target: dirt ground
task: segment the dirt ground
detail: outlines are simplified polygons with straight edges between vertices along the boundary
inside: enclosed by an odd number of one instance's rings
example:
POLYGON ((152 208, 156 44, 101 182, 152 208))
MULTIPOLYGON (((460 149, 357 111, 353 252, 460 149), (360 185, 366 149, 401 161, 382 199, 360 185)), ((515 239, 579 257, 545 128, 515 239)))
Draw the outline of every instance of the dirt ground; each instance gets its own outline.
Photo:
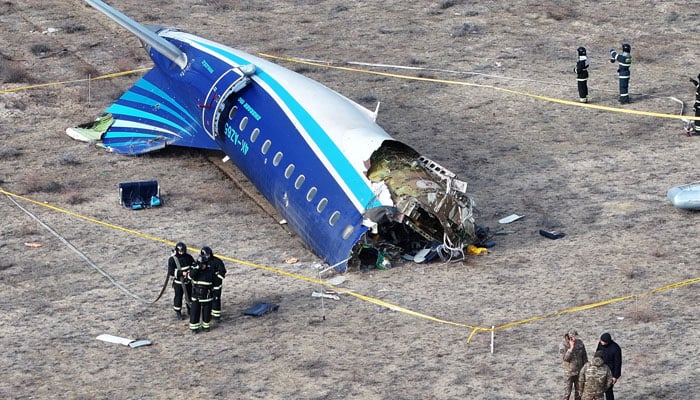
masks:
POLYGON ((698 75, 699 2, 665 1, 427 1, 156 1, 114 0, 109 3, 141 23, 173 26, 250 52, 318 60, 359 69, 435 79, 422 81, 278 61, 372 109, 381 101, 378 123, 389 133, 461 176, 478 204, 477 223, 493 230, 506 229, 489 253, 457 263, 401 264, 388 271, 346 272, 340 300, 314 298, 321 261, 281 226, 240 175, 227 176, 208 160, 221 155, 177 148, 139 157, 117 156, 68 138, 64 129, 94 119, 142 74, 87 81, 91 77, 152 66, 136 38, 79 0, 13 0, 0 2, 0 188, 14 195, 0 197, 0 286, 4 299, 0 307, 1 397, 20 399, 209 399, 519 399, 560 397, 562 377, 556 345, 567 328, 577 328, 591 356, 601 333, 608 331, 623 349, 623 376, 615 388, 618 399, 687 399, 699 397, 698 283, 650 292, 700 275, 700 213, 675 209, 665 198, 669 187, 698 180, 700 137, 685 137, 681 120, 642 113, 680 114, 680 100, 692 105, 693 86, 687 80, 698 75), (156 303, 173 243, 182 240, 194 249, 207 245, 226 258, 229 275, 224 283, 223 319, 211 332, 193 336, 171 310, 172 288, 156 303), (158 179, 165 205, 136 212, 118 206, 118 182, 158 179), (608 62, 608 51, 632 43, 631 105, 618 106, 616 66, 608 62), (586 46, 591 58, 591 104, 605 109, 547 100, 577 101, 574 68, 577 46, 586 46), (101 333, 153 342, 137 349, 95 340, 101 333), (257 318, 242 316, 242 311, 259 301, 276 303, 280 310, 257 318), (551 240, 538 235, 540 228, 566 232, 564 239, 551 240), (497 221, 513 212, 526 217, 506 226, 497 221), (347 62, 364 62, 422 69, 361 66, 347 62), (477 328, 497 327, 491 354, 491 333, 477 328), (589 310, 574 307, 615 300, 589 310), (55 82, 63 84, 7 90, 55 82))

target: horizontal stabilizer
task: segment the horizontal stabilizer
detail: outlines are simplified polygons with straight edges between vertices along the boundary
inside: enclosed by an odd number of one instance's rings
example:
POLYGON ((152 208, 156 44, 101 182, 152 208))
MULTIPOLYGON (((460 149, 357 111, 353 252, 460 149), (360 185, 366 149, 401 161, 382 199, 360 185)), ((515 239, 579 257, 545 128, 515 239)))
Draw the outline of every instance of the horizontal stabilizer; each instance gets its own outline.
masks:
POLYGON ((167 79, 156 69, 152 69, 108 108, 103 116, 92 122, 67 129, 67 134, 77 140, 94 142, 112 152, 120 154, 133 155, 155 151, 171 145, 214 150, 221 149, 201 128, 200 116, 189 110, 178 101, 175 95, 159 88, 169 87, 167 79))

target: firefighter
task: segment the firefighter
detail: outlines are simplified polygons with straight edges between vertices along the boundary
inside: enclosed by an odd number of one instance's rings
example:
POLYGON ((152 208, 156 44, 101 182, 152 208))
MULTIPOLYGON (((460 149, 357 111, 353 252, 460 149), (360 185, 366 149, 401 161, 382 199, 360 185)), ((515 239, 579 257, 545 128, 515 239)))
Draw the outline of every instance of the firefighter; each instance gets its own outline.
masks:
POLYGON ((610 62, 613 63, 618 62, 618 67, 619 89, 620 95, 619 102, 622 104, 627 104, 630 102, 628 88, 629 90, 630 70, 630 66, 632 62, 631 49, 631 45, 626 43, 622 45, 622 54, 617 53, 614 49, 610 49, 610 62))
MULTIPOLYGON (((690 82, 695 86, 695 101, 693 107, 695 111, 695 117, 700 117, 700 74, 698 74, 697 80, 690 78, 690 82)), ((689 123, 687 130, 688 135, 696 135, 700 134, 698 128, 700 125, 700 120, 696 120, 689 123)))
POLYGON ((214 275, 212 291, 212 301, 211 316, 217 321, 219 321, 221 317, 221 304, 222 284, 227 272, 224 264, 222 260, 214 255, 212 249, 206 246, 201 249, 200 254, 208 259, 209 268, 213 270, 214 275))
POLYGON ((588 103, 588 92, 587 81, 589 76, 588 72, 589 62, 586 51, 585 47, 579 47, 577 50, 578 54, 578 58, 574 71, 577 75, 577 82, 579 97, 579 101, 583 103, 588 103))
POLYGON ((205 332, 210 330, 212 296, 212 285, 214 278, 214 273, 213 269, 209 267, 209 262, 208 258, 204 256, 199 256, 196 267, 192 268, 189 273, 190 280, 192 281, 192 301, 189 325, 191 332, 194 334, 198 333, 201 327, 205 332))
MULTIPOLYGON (((190 269, 195 264, 195 260, 187 251, 187 247, 184 243, 180 242, 176 244, 171 256, 168 258, 168 274, 173 277, 173 281, 172 285, 174 290, 173 309, 180 320, 184 319, 182 314, 183 296, 188 304, 191 296, 191 284, 187 276, 190 269)), ((188 311, 189 313, 189 304, 188 311)))

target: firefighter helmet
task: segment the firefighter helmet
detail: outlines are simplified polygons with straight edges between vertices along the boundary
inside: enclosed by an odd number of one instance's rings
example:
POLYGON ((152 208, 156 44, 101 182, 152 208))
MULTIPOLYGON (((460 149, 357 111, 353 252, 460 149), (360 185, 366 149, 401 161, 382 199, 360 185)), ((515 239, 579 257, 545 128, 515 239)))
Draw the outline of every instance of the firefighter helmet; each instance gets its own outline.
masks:
POLYGON ((181 252, 186 253, 187 251, 187 246, 182 242, 178 242, 175 247, 175 249, 177 252, 181 252))
POLYGON ((630 52, 631 50, 631 45, 626 43, 622 45, 622 48, 623 52, 630 52))
POLYGON ((211 248, 207 246, 206 246, 202 248, 200 254, 208 258, 212 256, 213 256, 213 252, 211 248))
POLYGON ((586 55, 586 51, 585 47, 580 47, 576 50, 578 51, 578 55, 580 56, 584 56, 586 55))

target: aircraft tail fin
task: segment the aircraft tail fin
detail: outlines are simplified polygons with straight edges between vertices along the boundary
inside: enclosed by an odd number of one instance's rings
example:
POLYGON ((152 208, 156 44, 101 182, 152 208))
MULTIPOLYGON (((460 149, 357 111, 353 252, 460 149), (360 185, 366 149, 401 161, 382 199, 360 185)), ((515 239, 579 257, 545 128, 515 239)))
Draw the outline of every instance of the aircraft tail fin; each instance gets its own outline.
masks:
POLYGON ((104 115, 94 121, 67 129, 66 133, 74 139, 95 143, 111 152, 129 155, 141 154, 161 149, 168 145, 218 150, 219 146, 202 129, 198 116, 189 111, 172 96, 160 88, 169 86, 163 83, 166 78, 156 69, 152 69, 105 111, 104 115))

